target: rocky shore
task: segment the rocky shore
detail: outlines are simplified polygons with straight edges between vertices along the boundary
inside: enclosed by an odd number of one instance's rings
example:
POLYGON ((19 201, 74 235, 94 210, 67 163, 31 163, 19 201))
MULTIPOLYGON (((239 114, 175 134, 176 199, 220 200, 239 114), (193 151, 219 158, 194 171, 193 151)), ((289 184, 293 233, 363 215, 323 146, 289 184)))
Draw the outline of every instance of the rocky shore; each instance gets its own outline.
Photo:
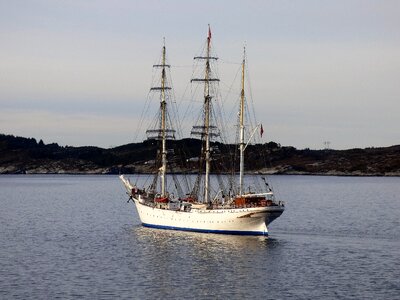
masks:
MULTIPOLYGON (((132 173, 150 173, 154 168, 154 158, 157 153, 157 141, 145 141, 141 143, 133 143, 109 149, 105 149, 97 147, 63 147, 56 144, 46 144, 33 138, 26 138, 0 134, 0 174, 109 174, 132 173)), ((293 147, 285 147, 273 142, 249 146, 246 153, 246 167, 249 173, 272 174, 307 175, 354 176, 400 176, 400 145, 387 147, 341 150, 323 150, 297 149, 293 147)), ((194 159, 201 146, 200 141, 191 138, 172 142, 170 151, 173 164, 172 173, 195 172, 199 163, 194 159), (187 157, 183 160, 177 160, 172 157, 187 157)), ((236 146, 232 145, 214 144, 215 154, 214 168, 226 173, 230 172, 223 167, 238 159, 234 154, 236 146)))

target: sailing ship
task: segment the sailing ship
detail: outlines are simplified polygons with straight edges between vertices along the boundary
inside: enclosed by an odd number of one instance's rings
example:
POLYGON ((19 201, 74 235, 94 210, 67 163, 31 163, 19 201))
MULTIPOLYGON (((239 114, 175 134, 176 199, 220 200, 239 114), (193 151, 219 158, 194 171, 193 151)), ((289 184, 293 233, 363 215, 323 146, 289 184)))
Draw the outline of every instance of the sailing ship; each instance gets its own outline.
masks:
POLYGON ((249 190, 245 193, 244 184, 245 151, 248 144, 245 139, 245 66, 246 62, 244 54, 241 69, 241 89, 239 111, 239 154, 240 159, 238 187, 235 191, 231 190, 227 193, 221 190, 212 195, 210 175, 218 170, 212 169, 213 137, 218 136, 219 132, 216 124, 212 120, 213 111, 212 107, 213 93, 212 85, 220 80, 214 76, 211 64, 219 59, 211 54, 211 31, 209 26, 204 55, 193 58, 203 63, 204 76, 200 78, 193 78, 191 82, 197 82, 203 85, 203 93, 202 124, 194 126, 190 134, 200 137, 202 144, 199 162, 200 170, 192 190, 183 197, 168 192, 166 180, 167 179, 168 151, 167 142, 174 138, 175 132, 168 121, 167 92, 171 89, 167 84, 166 70, 171 67, 166 61, 166 51, 165 42, 162 51, 161 63, 153 66, 161 69, 161 84, 151 89, 160 93, 159 116, 158 128, 146 131, 152 138, 160 141, 157 158, 155 179, 149 187, 138 186, 123 175, 120 176, 130 200, 134 203, 143 226, 147 227, 198 232, 228 234, 251 235, 268 235, 268 225, 282 214, 285 208, 284 202, 276 199, 273 191, 265 180, 264 191, 257 192, 249 190), (160 181, 159 188, 156 182, 160 181))

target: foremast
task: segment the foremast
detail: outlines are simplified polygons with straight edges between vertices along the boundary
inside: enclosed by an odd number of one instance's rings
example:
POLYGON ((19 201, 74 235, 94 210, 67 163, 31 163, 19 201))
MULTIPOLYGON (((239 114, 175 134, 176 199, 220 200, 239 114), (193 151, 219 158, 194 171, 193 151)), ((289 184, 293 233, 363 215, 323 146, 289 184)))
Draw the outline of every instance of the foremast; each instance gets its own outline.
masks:
POLYGON ((165 38, 164 40, 162 52, 161 64, 153 65, 154 68, 161 68, 161 82, 160 86, 150 88, 151 91, 160 91, 160 128, 156 130, 148 130, 147 133, 151 135, 157 134, 150 138, 155 138, 161 141, 161 166, 158 171, 160 176, 161 182, 161 197, 167 197, 166 186, 167 154, 167 148, 166 144, 167 138, 173 138, 174 130, 167 128, 167 110, 166 91, 172 89, 167 86, 167 82, 166 69, 171 67, 166 62, 166 53, 165 38))
POLYGON ((210 50, 211 32, 209 26, 209 34, 207 40, 206 62, 205 77, 204 95, 205 103, 205 117, 204 121, 205 127, 205 141, 206 145, 205 152, 205 161, 206 165, 205 170, 205 177, 204 198, 204 202, 207 203, 209 202, 209 188, 210 166, 210 103, 212 98, 210 95, 210 71, 211 73, 210 66, 210 50))

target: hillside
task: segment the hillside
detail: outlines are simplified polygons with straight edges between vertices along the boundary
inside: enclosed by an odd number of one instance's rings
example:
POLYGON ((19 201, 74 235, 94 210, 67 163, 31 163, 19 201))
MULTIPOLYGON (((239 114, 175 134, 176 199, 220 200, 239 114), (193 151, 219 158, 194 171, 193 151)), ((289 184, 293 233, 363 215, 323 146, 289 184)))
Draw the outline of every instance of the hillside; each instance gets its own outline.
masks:
MULTIPOLYGON (((0 174, 108 174, 131 173, 146 173, 151 172, 157 150, 157 141, 145 141, 141 143, 133 143, 109 149, 89 146, 81 147, 60 146, 56 143, 46 144, 33 138, 16 137, 11 135, 0 134, 0 174)), ((286 174, 352 175, 361 176, 400 176, 400 145, 388 147, 344 150, 316 150, 304 149, 300 150, 293 147, 283 147, 271 141, 265 144, 249 145, 246 151, 246 169, 249 173, 286 174)), ((200 140, 184 139, 169 143, 170 147, 169 151, 173 167, 173 172, 194 172, 199 164, 195 158, 201 146, 200 140), (175 157, 186 157, 180 160, 175 157)), ((233 153, 237 147, 233 145, 214 144, 214 170, 218 169, 225 173, 230 171, 223 167, 231 164, 234 160, 238 169, 238 159, 233 153)))

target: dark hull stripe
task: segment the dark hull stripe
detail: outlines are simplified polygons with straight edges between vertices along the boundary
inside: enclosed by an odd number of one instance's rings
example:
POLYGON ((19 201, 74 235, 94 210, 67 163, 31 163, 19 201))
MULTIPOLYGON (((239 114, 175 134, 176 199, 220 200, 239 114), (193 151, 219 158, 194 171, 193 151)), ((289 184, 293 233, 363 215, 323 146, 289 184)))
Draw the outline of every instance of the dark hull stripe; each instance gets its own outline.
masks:
POLYGON ((141 224, 146 227, 153 228, 171 230, 188 231, 192 232, 211 233, 220 234, 241 235, 245 235, 264 236, 268 236, 268 232, 256 231, 243 231, 225 230, 221 230, 201 229, 191 228, 181 227, 167 226, 161 225, 157 225, 145 223, 141 224))

